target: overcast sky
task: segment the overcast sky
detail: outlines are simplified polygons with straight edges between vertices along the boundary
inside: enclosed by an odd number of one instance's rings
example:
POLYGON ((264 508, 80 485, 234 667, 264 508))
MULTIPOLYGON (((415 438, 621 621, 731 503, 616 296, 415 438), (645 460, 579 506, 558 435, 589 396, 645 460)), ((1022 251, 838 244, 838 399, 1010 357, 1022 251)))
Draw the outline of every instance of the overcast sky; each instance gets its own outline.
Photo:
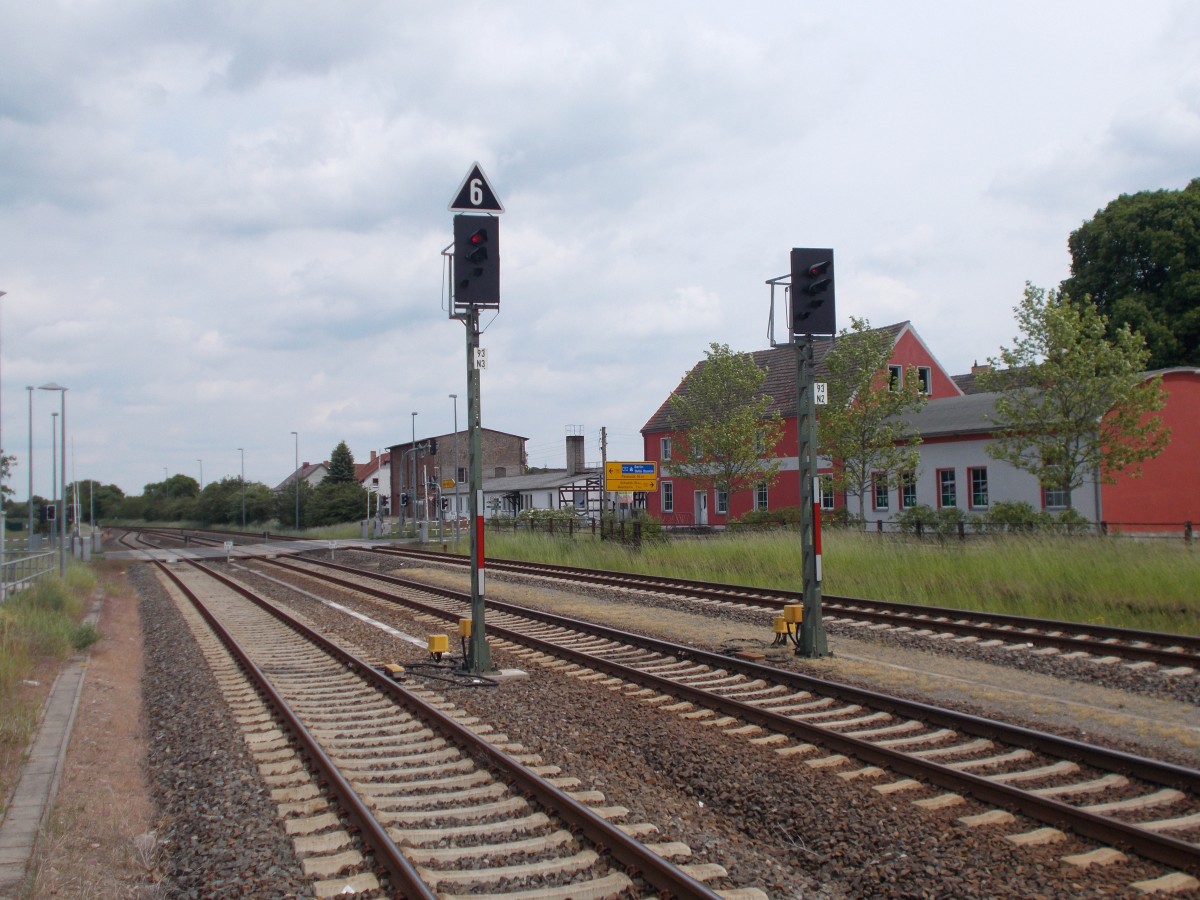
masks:
MULTIPOLYGON (((1119 194, 1184 186, 1200 173, 1200 3, 1182 2, 760 2, 452 3, 141 0, 0 0, 0 291, 1 442, 18 459, 10 484, 27 495, 29 385, 64 384, 74 472, 135 493, 173 473, 211 480, 239 475, 243 447, 246 479, 276 485, 293 470, 296 430, 301 461, 321 461, 344 438, 359 462, 384 445, 419 438, 453 430, 454 392, 465 425, 466 374, 464 326, 446 316, 442 249, 452 241, 450 200, 476 160, 501 200, 501 312, 484 317, 483 425, 527 437, 531 465, 564 466, 567 431, 585 433, 588 462, 600 461, 599 430, 607 427, 610 459, 642 459, 640 428, 712 341, 746 352, 768 347, 769 278, 786 274, 791 246, 835 248, 839 325, 858 315, 877 327, 908 319, 953 375, 1011 345, 1024 281, 1054 288, 1069 273, 1068 234, 1119 194)), ((33 392, 35 493, 51 495, 51 416, 60 395, 33 392)))

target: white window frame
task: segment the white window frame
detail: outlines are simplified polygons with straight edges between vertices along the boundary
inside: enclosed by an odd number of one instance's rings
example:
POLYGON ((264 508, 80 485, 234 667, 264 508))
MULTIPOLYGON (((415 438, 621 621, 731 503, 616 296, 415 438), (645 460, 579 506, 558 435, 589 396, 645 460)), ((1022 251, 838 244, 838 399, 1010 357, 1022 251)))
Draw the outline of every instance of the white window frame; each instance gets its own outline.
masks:
POLYGON ((661 505, 663 513, 674 513, 674 486, 672 481, 663 481, 660 486, 661 488, 661 505))
POLYGON ((671 459, 672 451, 672 439, 669 435, 664 437, 660 438, 660 460, 667 461, 671 459))
POLYGON ((819 476, 819 482, 821 494, 820 499, 820 508, 824 511, 833 511, 835 508, 835 500, 833 486, 833 479, 832 475, 825 474, 819 476))

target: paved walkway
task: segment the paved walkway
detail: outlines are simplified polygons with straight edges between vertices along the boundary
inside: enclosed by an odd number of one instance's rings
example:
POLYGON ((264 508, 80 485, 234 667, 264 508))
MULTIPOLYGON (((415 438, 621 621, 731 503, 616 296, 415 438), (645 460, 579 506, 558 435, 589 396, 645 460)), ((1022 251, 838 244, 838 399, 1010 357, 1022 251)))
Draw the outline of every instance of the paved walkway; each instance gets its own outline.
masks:
MULTIPOLYGON (((23 881, 39 835, 47 822, 59 784, 85 678, 88 654, 79 654, 70 660, 56 679, 46 703, 32 746, 0 826, 0 897, 14 897, 23 881)), ((94 625, 100 615, 97 603, 85 620, 94 625)))

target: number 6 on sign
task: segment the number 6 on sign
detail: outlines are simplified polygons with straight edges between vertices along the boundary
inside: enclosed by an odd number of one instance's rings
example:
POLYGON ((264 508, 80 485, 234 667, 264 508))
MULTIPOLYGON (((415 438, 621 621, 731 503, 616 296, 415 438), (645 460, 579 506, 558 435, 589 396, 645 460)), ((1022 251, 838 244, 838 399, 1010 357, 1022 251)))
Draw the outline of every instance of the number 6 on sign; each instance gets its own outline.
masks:
POLYGON ((487 350, 484 348, 475 347, 474 350, 474 368, 479 369, 487 369, 487 350))

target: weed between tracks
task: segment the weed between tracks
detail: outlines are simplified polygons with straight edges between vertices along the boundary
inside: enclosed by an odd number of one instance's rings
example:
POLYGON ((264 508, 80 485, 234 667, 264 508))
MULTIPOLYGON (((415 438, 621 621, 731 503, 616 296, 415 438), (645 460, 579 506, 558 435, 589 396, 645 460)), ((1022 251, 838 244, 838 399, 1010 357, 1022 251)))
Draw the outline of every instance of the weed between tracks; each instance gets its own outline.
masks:
MULTIPOLYGON (((1182 542, 1148 542, 1120 539, 1008 535, 957 542, 936 543, 828 529, 823 536, 824 593, 1190 634, 1200 633, 1200 553, 1182 542)), ((486 554, 491 556, 793 590, 801 589, 799 542, 795 533, 741 534, 647 545, 639 552, 611 542, 577 541, 544 535, 490 533, 486 534, 486 554)))

